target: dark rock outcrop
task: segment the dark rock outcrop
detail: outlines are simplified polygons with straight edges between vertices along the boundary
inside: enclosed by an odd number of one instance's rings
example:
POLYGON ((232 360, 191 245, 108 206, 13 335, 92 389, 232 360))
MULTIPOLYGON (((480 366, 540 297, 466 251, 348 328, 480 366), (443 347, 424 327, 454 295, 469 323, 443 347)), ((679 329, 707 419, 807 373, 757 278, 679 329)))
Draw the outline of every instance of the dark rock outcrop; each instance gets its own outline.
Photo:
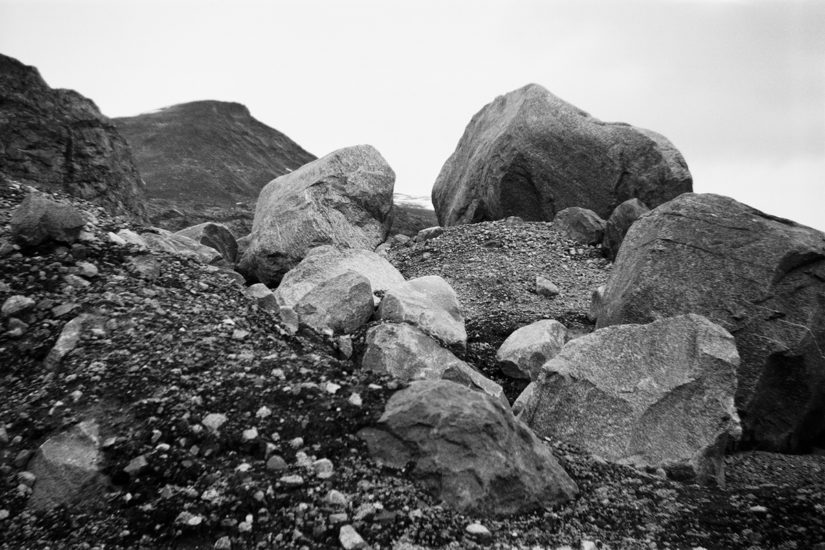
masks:
POLYGON ((682 156, 668 140, 659 134, 620 123, 605 123, 558 98, 539 85, 531 84, 495 99, 476 114, 469 123, 455 151, 443 166, 432 191, 432 198, 440 225, 445 226, 518 216, 527 220, 552 220, 558 211, 571 206, 586 207, 606 219, 619 203, 635 197, 654 207, 692 189, 692 179, 682 156))
POLYGON ((646 322, 691 312, 701 314, 733 334, 741 357, 736 402, 742 421, 745 442, 762 448, 793 451, 825 443, 825 261, 825 233, 763 213, 727 197, 708 194, 685 194, 645 215, 632 225, 621 247, 605 292, 603 308, 596 326, 646 322))
POLYGON ((617 206, 607 221, 605 226, 602 246, 607 257, 612 260, 615 260, 622 242, 631 225, 642 215, 650 211, 640 200, 634 198, 628 200, 617 206))
POLYGON ((99 204, 118 214, 142 216, 145 212, 141 200, 143 188, 128 145, 108 118, 102 115, 96 105, 89 99, 74 91, 49 87, 34 67, 27 66, 15 59, 0 54, 0 173, 48 191, 61 191, 99 204))

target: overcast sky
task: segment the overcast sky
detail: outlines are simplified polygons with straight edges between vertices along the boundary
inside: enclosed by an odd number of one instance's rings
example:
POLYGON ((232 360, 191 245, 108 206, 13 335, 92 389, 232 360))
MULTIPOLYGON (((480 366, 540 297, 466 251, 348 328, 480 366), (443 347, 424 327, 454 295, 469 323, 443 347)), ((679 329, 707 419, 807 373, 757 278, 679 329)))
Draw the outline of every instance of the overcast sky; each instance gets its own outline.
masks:
POLYGON ((131 115, 201 98, 243 102, 259 120, 282 131, 318 157, 340 147, 368 142, 379 149, 397 173, 396 192, 428 196, 441 166, 454 149, 472 115, 497 96, 534 81, 602 120, 627 122, 663 133, 683 152, 693 175, 695 191, 725 194, 764 210, 825 230, 825 1, 643 0, 568 1, 484 0, 242 1, 0 0, 0 52, 37 67, 50 86, 72 88, 93 99, 108 117, 131 115))

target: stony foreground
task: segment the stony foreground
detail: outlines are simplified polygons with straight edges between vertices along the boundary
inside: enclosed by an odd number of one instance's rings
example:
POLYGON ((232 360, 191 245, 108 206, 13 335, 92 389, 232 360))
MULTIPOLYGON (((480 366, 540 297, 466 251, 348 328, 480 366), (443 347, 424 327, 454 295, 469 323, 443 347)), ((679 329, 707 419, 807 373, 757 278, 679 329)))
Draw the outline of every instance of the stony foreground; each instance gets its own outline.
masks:
MULTIPOLYGON (((271 313, 257 308, 232 273, 169 254, 152 254, 109 242, 105 235, 124 224, 81 202, 92 236, 71 247, 46 246, 22 255, 8 240, 10 213, 25 198, 24 188, 2 183, 0 199, 0 303, 17 294, 33 301, 24 326, 3 324, 0 349, 0 548, 341 548, 351 543, 340 535, 355 531, 373 548, 530 548, 587 547, 587 541, 612 548, 811 548, 825 542, 825 456, 743 453, 727 458, 727 489, 681 484, 644 471, 605 463, 567 444, 546 442, 580 490, 575 500, 540 512, 504 519, 459 514, 443 507, 412 482, 408 471, 384 469, 371 460, 356 432, 376 422, 399 383, 359 370, 357 358, 364 334, 355 340, 356 360, 344 358, 336 343, 305 329, 291 336, 271 313), (47 511, 36 511, 31 501, 31 455, 45 440, 90 418, 99 423, 104 485, 86 487, 79 503, 47 511), (88 314, 75 347, 59 360, 46 361, 67 322, 88 314)), ((390 254, 405 276, 441 274, 455 287, 466 309, 469 341, 466 361, 487 372, 493 368, 489 357, 512 329, 547 315, 583 332, 590 329, 585 316, 589 291, 605 280, 608 266, 591 247, 572 247, 557 239, 550 224, 506 226, 501 222, 450 229, 438 238, 390 254), (545 273, 562 291, 556 299, 534 293, 537 273, 545 273), (470 256, 476 257, 476 268, 456 268, 470 256)))

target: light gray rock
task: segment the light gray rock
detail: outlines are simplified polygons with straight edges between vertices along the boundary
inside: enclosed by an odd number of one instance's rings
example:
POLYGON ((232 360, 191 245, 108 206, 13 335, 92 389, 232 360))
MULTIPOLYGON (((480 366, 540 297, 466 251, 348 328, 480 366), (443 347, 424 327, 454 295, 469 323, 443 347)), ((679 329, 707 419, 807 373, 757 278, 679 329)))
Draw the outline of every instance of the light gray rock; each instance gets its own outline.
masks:
POLYGON ((444 228, 440 226, 435 226, 422 229, 418 232, 414 239, 415 242, 424 242, 431 239, 436 238, 444 233, 444 228))
POLYGON ((733 338, 727 331, 703 317, 691 314, 657 321, 647 325, 625 325, 606 328, 570 341, 557 356, 544 365, 526 403, 522 399, 520 416, 537 434, 566 440, 608 460, 640 466, 660 467, 677 477, 696 477, 703 481, 714 479, 724 484, 724 462, 722 458, 726 446, 742 434, 734 402, 739 358, 733 338))
POLYGON ((351 333, 371 319, 374 309, 373 294, 369 279, 354 271, 347 271, 324 281, 305 294, 294 307, 300 321, 320 332, 330 330, 334 333, 351 333))
POLYGON ((370 328, 366 336, 366 347, 362 360, 362 368, 375 372, 388 374, 402 380, 433 379, 448 379, 474 389, 485 392, 509 407, 507 399, 501 386, 490 380, 458 358, 420 330, 408 324, 384 323, 370 328))
POLYGON ((360 431, 359 436, 365 440, 373 457, 384 465, 395 468, 403 468, 412 463, 411 475, 440 500, 463 513, 504 516, 529 511, 569 500, 576 495, 578 489, 544 444, 497 399, 447 380, 427 380, 414 382, 391 397, 377 425, 360 431))
POLYGON ((634 198, 626 201, 617 206, 610 216, 605 225, 604 233, 604 237, 602 241, 602 246, 607 256, 611 260, 615 260, 622 242, 627 232, 633 223, 641 216, 651 210, 639 200, 634 198))
POLYGON ((564 345, 567 331, 564 325, 554 320, 541 320, 516 330, 503 342, 496 354, 496 359, 499 363, 503 374, 510 377, 535 380, 540 372, 541 366, 558 353, 564 345))
POLYGON ((555 96, 539 85, 531 84, 495 99, 479 111, 469 123, 454 152, 444 165, 433 187, 432 200, 440 225, 446 226, 519 216, 528 221, 550 221, 562 209, 573 206, 589 208, 605 219, 619 203, 637 197, 650 206, 656 206, 692 189, 692 180, 684 159, 669 141, 661 135, 625 124, 603 122, 555 96))
POLYGON ((239 263, 239 269, 249 277, 267 284, 279 282, 282 276, 300 262, 311 248, 325 244, 373 250, 385 240, 391 223, 395 174, 377 150, 367 144, 338 150, 276 179, 265 186, 258 197, 249 244, 239 263))
POLYGON ((279 312, 279 307, 278 302, 273 291, 262 283, 256 283, 244 289, 244 294, 255 301, 262 309, 279 312))
POLYGON ((14 295, 5 300, 0 311, 3 317, 13 317, 25 313, 30 310, 35 306, 35 301, 27 296, 19 295, 14 295))
POLYGON ((607 284, 604 313, 599 316, 598 327, 630 323, 640 323, 691 312, 702 314, 734 335, 741 358, 736 404, 743 422, 743 442, 778 451, 794 451, 825 444, 825 297, 825 233, 769 215, 729 198, 707 194, 685 194, 641 217, 633 224, 624 239, 607 284))
POLYGON ((535 281, 536 293, 540 295, 549 297, 553 297, 557 296, 561 292, 557 285, 545 277, 537 274, 535 281))
POLYGON ((344 550, 360 550, 368 548, 367 544, 357 531, 350 525, 343 525, 339 531, 339 542, 344 550))
MULTIPOLYGON (((384 258, 370 251, 358 249, 341 249, 328 245, 311 249, 303 260, 285 275, 275 292, 276 299, 281 307, 294 307, 304 295, 323 282, 349 271, 353 271, 367 277, 373 291, 384 291, 390 287, 404 282, 404 278, 398 270, 384 258)), ((378 299, 373 300, 377 303, 378 299)))
POLYGON ((140 236, 146 244, 149 249, 156 252, 164 252, 197 259, 204 263, 209 264, 216 263, 223 259, 221 253, 217 250, 209 246, 204 245, 190 238, 159 228, 153 228, 151 232, 145 232, 140 234, 140 236))
POLYGON ((577 207, 568 207, 558 212, 553 221, 554 225, 570 239, 583 244, 596 244, 601 243, 603 239, 606 222, 593 211, 585 208, 577 207))
POLYGON ((225 225, 212 222, 206 222, 177 231, 175 234, 189 238, 199 243, 217 250, 221 255, 224 260, 230 264, 234 264, 237 260, 238 252, 238 245, 235 237, 229 229, 225 225))
POLYGON ((77 241, 86 222, 81 212, 71 205, 54 201, 37 192, 30 192, 20 205, 13 211, 10 221, 12 239, 24 246, 36 246, 48 241, 56 241, 70 244, 77 241))
POLYGON ((44 360, 44 366, 49 369, 54 369, 60 364, 64 357, 76 347, 84 333, 90 332, 89 327, 91 324, 102 325, 102 319, 96 316, 84 313, 67 322, 64 326, 56 342, 44 360))
POLYGON ((424 276, 390 287, 386 292, 379 305, 377 317, 383 320, 410 323, 446 345, 462 350, 466 348, 467 336, 462 312, 456 293, 444 279, 438 276, 424 276))

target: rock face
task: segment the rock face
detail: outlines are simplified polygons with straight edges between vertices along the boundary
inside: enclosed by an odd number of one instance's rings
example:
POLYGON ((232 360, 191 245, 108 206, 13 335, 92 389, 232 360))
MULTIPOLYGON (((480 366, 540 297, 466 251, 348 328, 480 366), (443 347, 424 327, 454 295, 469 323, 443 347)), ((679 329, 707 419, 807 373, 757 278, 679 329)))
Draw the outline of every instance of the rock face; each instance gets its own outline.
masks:
POLYGON ((769 216, 727 197, 702 194, 688 194, 658 208, 634 223, 624 240, 605 291, 603 314, 599 315, 598 327, 628 323, 643 323, 660 318, 691 312, 702 314, 734 335, 741 358, 736 404, 743 423, 745 443, 768 449, 794 451, 825 442, 825 357, 821 350, 825 349, 825 234, 783 219, 769 216))
POLYGON ((434 185, 432 198, 440 225, 445 226, 518 216, 528 221, 551 220, 562 209, 573 206, 588 208, 604 219, 623 201, 635 197, 654 207, 692 189, 692 179, 682 156, 666 138, 653 132, 618 123, 604 123, 558 98, 539 85, 531 84, 495 99, 476 114, 469 123, 455 151, 443 167, 434 185))
POLYGON ((50 240, 71 244, 77 240, 86 222, 81 213, 72 206, 54 201, 36 192, 31 192, 14 212, 10 221, 12 235, 16 241, 25 246, 36 246, 50 240))
POLYGON ((542 320, 518 329, 508 336, 496 353, 496 359, 501 365, 501 369, 504 374, 511 377, 535 380, 538 376, 541 366, 557 354, 564 347, 567 330, 562 324, 554 320, 542 320))
POLYGON ((463 317, 456 293, 444 279, 438 276, 424 276, 390 287, 386 292, 378 308, 377 317, 383 320, 410 323, 448 346, 463 350, 466 346, 467 336, 463 317))
POLYGON ((357 249, 341 249, 327 245, 311 249, 303 260, 285 275, 274 293, 280 307, 294 307, 302 297, 318 285, 329 279, 350 271, 359 273, 368 279, 373 290, 384 291, 392 286, 404 283, 404 276, 384 258, 370 251, 357 249))
POLYGON ((622 242, 631 225, 642 215, 650 211, 642 202, 635 198, 628 200, 617 206, 606 223, 602 245, 608 258, 612 260, 615 260, 622 242))
POLYGON ((116 213, 143 216, 144 209, 141 203, 142 183, 135 167, 130 149, 111 121, 102 115, 94 103, 75 91, 50 88, 35 68, 27 66, 12 58, 0 54, 0 173, 48 191, 60 191, 98 203, 116 213))
POLYGON ((554 222, 559 228, 563 232, 571 239, 580 243, 587 244, 596 244, 602 242, 604 235, 605 225, 605 221, 594 212, 585 208, 577 207, 569 207, 557 212, 554 222))
POLYGON ((539 434, 567 440, 609 460, 643 466, 661 467, 679 477, 688 474, 702 479, 714 478, 723 483, 724 475, 722 456, 726 445, 740 435, 741 431, 734 403, 738 357, 733 337, 719 326, 698 315, 686 315, 654 322, 647 325, 622 325, 599 330, 569 342, 559 354, 543 366, 541 374, 522 406, 520 417, 539 434))
POLYGON ((212 248, 220 252, 222 257, 229 263, 233 264, 237 261, 238 247, 235 237, 227 227, 219 223, 206 222, 178 231, 175 234, 189 238, 199 243, 212 248))
POLYGON ((248 276, 266 284, 278 282, 282 276, 305 256, 308 250, 319 245, 330 244, 346 248, 359 248, 372 250, 385 240, 391 223, 392 203, 395 174, 377 150, 367 144, 339 150, 272 181, 262 190, 257 202, 250 241, 238 267, 248 276))
POLYGON ((559 465, 546 446, 501 403, 492 397, 449 381, 437 380, 413 382, 408 388, 393 395, 376 427, 363 429, 359 434, 366 441, 373 456, 391 467, 402 468, 413 461, 412 475, 448 505, 466 513, 504 515, 528 511, 571 499, 578 491, 575 484, 559 465))
POLYGON ((295 306, 294 310, 300 321, 319 331, 330 330, 335 333, 350 333, 366 323, 372 316, 374 308, 373 296, 370 282, 365 276, 353 271, 348 271, 326 280, 316 286, 302 297, 295 306))
POLYGON ((485 392, 500 401, 509 409, 509 404, 501 386, 485 377, 417 328, 407 324, 384 323, 371 328, 366 334, 366 348, 362 361, 362 368, 376 372, 389 374, 396 378, 403 380, 434 379, 448 379, 473 389, 485 392))
POLYGON ((106 482, 100 470, 102 459, 97 425, 95 421, 84 421, 71 429, 47 440, 41 445, 28 467, 36 477, 36 481, 30 503, 34 509, 46 509, 61 505, 69 506, 93 502, 106 482))

